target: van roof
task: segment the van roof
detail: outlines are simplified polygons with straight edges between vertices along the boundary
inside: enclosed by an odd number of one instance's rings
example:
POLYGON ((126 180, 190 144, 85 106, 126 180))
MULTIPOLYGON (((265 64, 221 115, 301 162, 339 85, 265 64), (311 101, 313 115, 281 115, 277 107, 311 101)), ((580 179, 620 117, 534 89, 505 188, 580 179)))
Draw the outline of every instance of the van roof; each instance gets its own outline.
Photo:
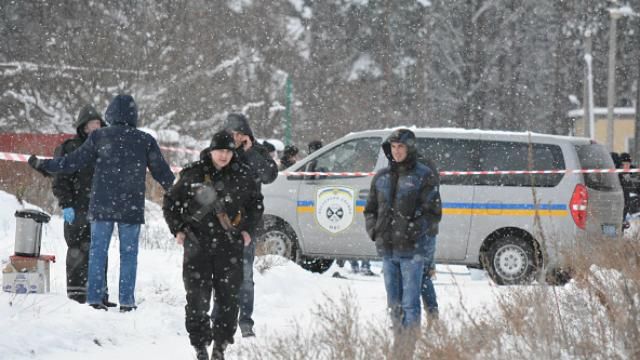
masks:
POLYGON ((418 135, 423 134, 442 134, 451 135, 458 134, 464 137, 472 137, 475 135, 480 135, 484 138, 494 138, 502 140, 527 141, 530 135, 532 140, 536 142, 569 142, 575 145, 582 145, 592 143, 591 139, 583 137, 578 137, 546 134, 533 132, 520 132, 474 129, 452 128, 419 128, 415 126, 399 126, 397 127, 362 131, 358 132, 352 132, 346 136, 353 137, 365 135, 386 137, 393 131, 397 129, 404 128, 409 129, 418 135))

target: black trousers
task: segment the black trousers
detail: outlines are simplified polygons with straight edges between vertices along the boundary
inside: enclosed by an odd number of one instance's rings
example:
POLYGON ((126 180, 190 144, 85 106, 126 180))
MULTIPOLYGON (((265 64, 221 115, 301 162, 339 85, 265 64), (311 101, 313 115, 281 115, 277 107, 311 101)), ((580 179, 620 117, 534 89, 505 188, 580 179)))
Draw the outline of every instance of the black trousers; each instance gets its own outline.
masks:
MULTIPOLYGON (((73 224, 64 223, 64 236, 68 247, 66 255, 66 266, 67 296, 72 299, 82 303, 86 302, 88 274, 88 268, 89 254, 91 239, 90 223, 88 221, 84 212, 78 212, 73 224)), ((108 300, 108 290, 105 294, 105 300, 108 300)), ((106 264, 105 266, 105 275, 106 273, 106 264)))
POLYGON ((201 242, 191 234, 185 241, 184 248, 183 275, 187 304, 185 308, 186 315, 185 322, 186 328, 189 334, 190 342, 193 346, 209 345, 213 340, 218 345, 234 343, 233 337, 236 331, 239 308, 239 290, 243 280, 242 257, 243 253, 242 247, 235 244, 231 244, 224 234, 201 242), (210 316, 212 294, 217 310, 215 315, 210 316))

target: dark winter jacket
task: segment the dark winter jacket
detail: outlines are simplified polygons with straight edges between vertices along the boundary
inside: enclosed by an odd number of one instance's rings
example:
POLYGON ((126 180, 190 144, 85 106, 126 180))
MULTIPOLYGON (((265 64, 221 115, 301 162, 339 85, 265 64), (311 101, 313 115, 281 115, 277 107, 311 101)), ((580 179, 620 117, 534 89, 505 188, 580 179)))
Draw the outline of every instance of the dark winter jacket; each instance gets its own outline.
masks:
POLYGON ((366 227, 369 237, 376 242, 376 247, 380 256, 389 255, 411 256, 419 252, 418 245, 419 239, 425 235, 434 236, 438 233, 438 224, 441 218, 441 206, 438 177, 433 169, 417 161, 417 153, 415 147, 415 137, 411 131, 402 129, 394 132, 382 145, 386 156, 389 160, 389 166, 381 170, 374 176, 364 213, 366 221, 366 227), (402 163, 395 162, 391 155, 391 142, 401 142, 408 146, 408 156, 402 163))
MULTIPOLYGON (((212 239, 233 239, 233 247, 241 247, 242 239, 238 232, 246 231, 250 234, 263 214, 263 199, 251 174, 251 169, 246 165, 238 161, 235 154, 230 163, 222 169, 218 170, 213 165, 208 149, 201 151, 200 160, 186 166, 181 172, 175 185, 165 194, 163 204, 163 213, 171 233, 184 232, 188 235, 192 235, 205 244, 210 244, 212 239), (235 231, 228 231, 223 228, 216 213, 225 212, 230 220, 234 221, 235 231)), ((222 246, 226 244, 216 244, 222 246)))
POLYGON ((95 171, 92 183, 89 216, 90 220, 119 222, 136 224, 144 222, 145 190, 146 168, 150 170, 151 176, 167 190, 172 184, 175 178, 164 158, 157 143, 151 135, 136 129, 137 121, 137 107, 132 97, 128 95, 117 95, 109 106, 106 113, 106 119, 111 126, 93 131, 85 142, 75 151, 64 157, 43 161, 43 170, 52 173, 73 173, 91 164, 95 164, 95 171))
POLYGON ((246 151, 242 148, 237 149, 236 151, 238 155, 239 161, 247 165, 252 173, 252 177, 255 181, 257 183, 258 189, 261 193, 261 184, 269 184, 275 181, 278 175, 278 167, 274 160, 273 160, 264 146, 256 142, 254 142, 251 148, 246 151))
MULTIPOLYGON (((74 208, 77 216, 86 216, 89 208, 92 180, 94 172, 94 164, 90 164, 71 174, 65 174, 59 173, 54 176, 52 184, 52 190, 58 201, 61 208, 74 208)), ((96 119, 100 120, 103 128, 106 124, 101 116, 92 105, 87 105, 82 108, 74 125, 76 128, 77 135, 72 138, 66 140, 54 150, 54 157, 62 157, 74 151, 82 145, 87 138, 87 134, 84 131, 84 126, 90 121, 96 119)))
POLYGON ((287 156, 284 156, 280 158, 280 169, 283 170, 284 170, 292 166, 296 163, 295 159, 292 158, 287 156))

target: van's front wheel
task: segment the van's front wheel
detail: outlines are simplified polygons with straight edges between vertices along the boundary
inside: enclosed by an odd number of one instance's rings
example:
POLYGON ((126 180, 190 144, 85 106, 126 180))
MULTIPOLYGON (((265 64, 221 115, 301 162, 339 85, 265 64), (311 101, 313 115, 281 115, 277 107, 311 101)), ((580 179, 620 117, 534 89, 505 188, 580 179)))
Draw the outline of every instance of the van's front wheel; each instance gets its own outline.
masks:
POLYGON ((312 272, 321 273, 329 269, 333 262, 333 259, 328 259, 309 257, 302 255, 299 250, 297 245, 295 232, 284 222, 269 219, 265 221, 265 227, 258 238, 259 250, 255 251, 262 255, 278 255, 296 262, 304 269, 312 272))
POLYGON ((506 236, 496 240, 490 247, 484 260, 485 264, 483 264, 494 282, 500 285, 508 285, 529 284, 533 279, 537 269, 533 246, 530 242, 515 236, 506 236))
POLYGON ((266 228, 264 232, 259 236, 258 241, 260 248, 259 254, 263 254, 278 255, 291 260, 295 261, 295 253, 294 246, 295 242, 294 238, 288 230, 283 226, 272 225, 266 228))
POLYGON ((276 219, 270 218, 264 220, 264 226, 259 233, 257 241, 258 247, 255 252, 260 255, 278 255, 291 260, 295 262, 296 248, 296 243, 295 234, 291 228, 285 223, 276 219))

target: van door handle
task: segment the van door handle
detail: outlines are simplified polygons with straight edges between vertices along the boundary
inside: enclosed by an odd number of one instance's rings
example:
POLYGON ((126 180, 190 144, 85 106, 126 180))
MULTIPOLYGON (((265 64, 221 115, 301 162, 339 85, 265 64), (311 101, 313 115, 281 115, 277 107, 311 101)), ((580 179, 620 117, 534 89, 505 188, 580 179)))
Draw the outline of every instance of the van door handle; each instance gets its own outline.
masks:
POLYGON ((367 199, 369 194, 369 190, 363 189, 359 191, 358 196, 359 199, 363 199, 365 200, 367 199))

